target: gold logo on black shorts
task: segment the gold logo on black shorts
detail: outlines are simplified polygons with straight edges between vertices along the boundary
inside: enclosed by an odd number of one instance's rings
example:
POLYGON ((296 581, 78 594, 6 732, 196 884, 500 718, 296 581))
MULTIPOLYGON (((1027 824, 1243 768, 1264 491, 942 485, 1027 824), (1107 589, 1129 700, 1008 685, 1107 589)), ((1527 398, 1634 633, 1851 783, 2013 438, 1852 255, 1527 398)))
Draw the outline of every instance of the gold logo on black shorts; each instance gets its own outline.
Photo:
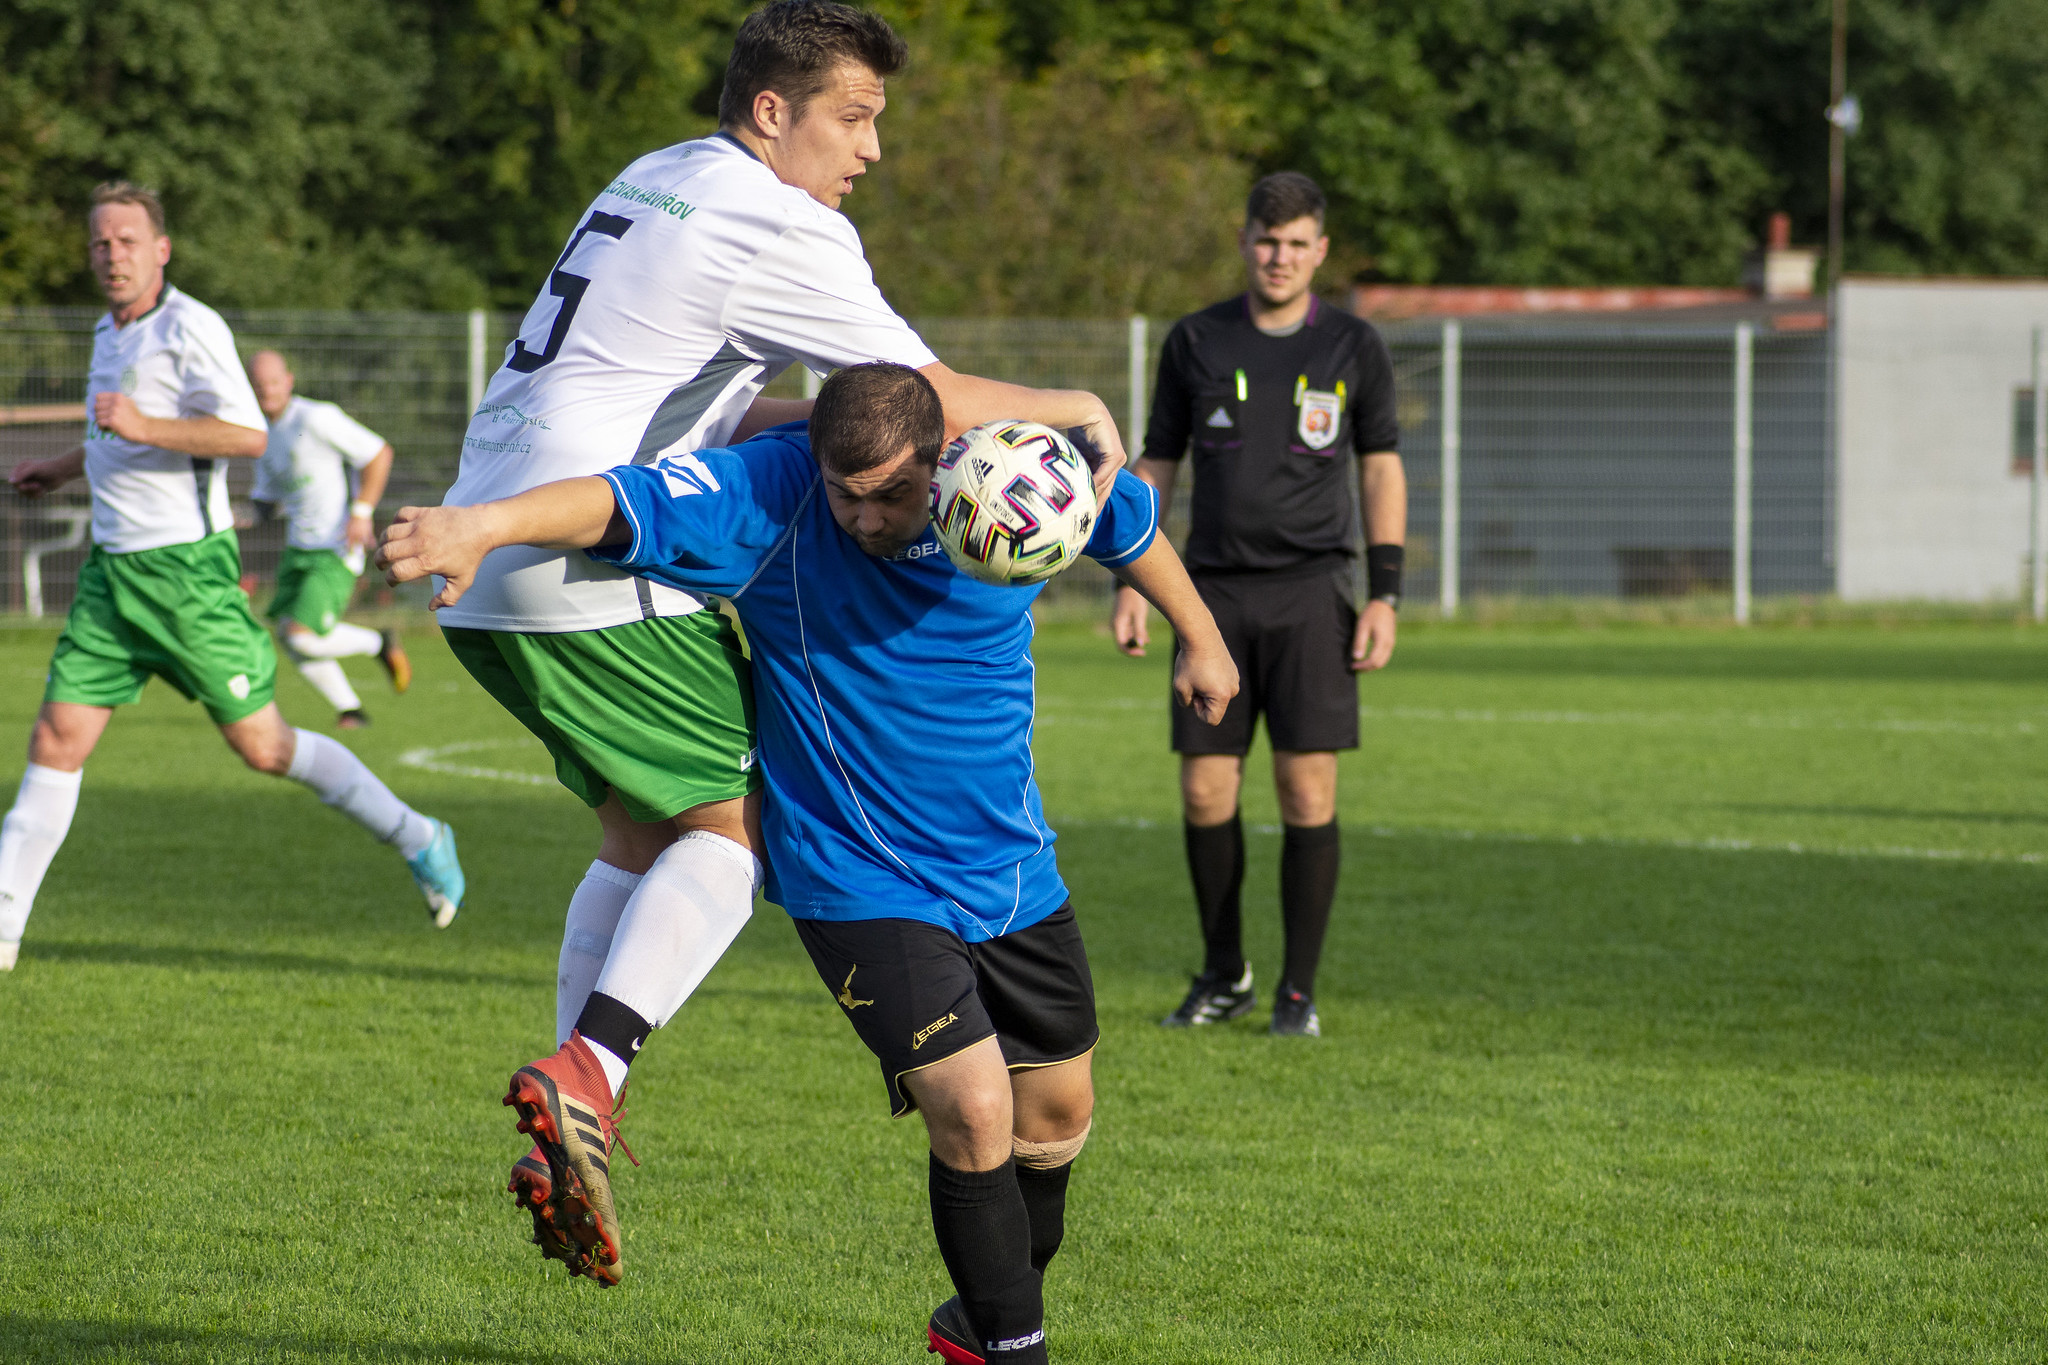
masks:
POLYGON ((858 1006, 871 1005, 875 1002, 871 999, 854 999, 851 995, 850 985, 854 975, 857 970, 857 963, 849 972, 836 999, 848 1011, 858 1006))
POLYGON ((913 1050, 918 1050, 929 1037, 951 1024, 957 1021, 957 1014, 950 1013, 915 1033, 913 1041, 913 1050))

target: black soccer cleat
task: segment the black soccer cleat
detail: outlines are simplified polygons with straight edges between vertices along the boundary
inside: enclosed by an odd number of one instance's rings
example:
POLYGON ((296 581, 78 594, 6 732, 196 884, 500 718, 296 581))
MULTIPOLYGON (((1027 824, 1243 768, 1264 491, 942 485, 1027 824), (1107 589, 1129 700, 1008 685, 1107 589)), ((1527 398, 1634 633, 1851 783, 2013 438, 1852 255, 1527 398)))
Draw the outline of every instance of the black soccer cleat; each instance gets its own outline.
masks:
POLYGON ((986 1357, 957 1294, 934 1310, 928 1323, 927 1354, 937 1354, 950 1365, 985 1365, 986 1357))
POLYGON ((367 713, 361 707, 340 712, 336 722, 337 729, 352 730, 366 728, 371 722, 367 713))
POLYGON ((1208 1025, 1237 1019, 1251 1011, 1256 1004, 1251 965, 1246 963, 1241 977, 1234 982, 1224 976, 1206 971, 1193 978, 1188 994, 1180 1006, 1161 1022, 1163 1027, 1178 1028, 1208 1025))
POLYGON ((1283 984, 1276 996, 1270 1029, 1273 1035, 1320 1037, 1320 1022, 1312 998, 1283 984))

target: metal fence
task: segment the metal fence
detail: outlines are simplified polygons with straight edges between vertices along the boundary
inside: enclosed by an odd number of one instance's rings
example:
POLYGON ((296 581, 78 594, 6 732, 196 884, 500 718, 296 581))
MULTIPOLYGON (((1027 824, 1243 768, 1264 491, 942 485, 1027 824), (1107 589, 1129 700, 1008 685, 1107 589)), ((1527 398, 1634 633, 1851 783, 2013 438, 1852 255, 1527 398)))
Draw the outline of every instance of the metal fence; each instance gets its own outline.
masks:
MULTIPOLYGON (((1408 597, 1452 606, 1482 596, 1633 597, 1735 592, 1745 563, 1757 594, 1828 590, 1827 351, 1824 335, 1751 333, 1746 372, 1736 328, 1533 327, 1470 323, 1389 327, 1411 499, 1408 597), (1750 498, 1738 498, 1741 433, 1746 430, 1750 498), (1749 555, 1736 553, 1743 525, 1753 527, 1749 555)), ((392 442, 399 455, 384 506, 436 501, 453 477, 468 413, 518 324, 519 315, 226 311, 244 355, 268 346, 287 354, 304 395, 335 401, 392 442)), ((1145 320, 924 319, 916 327, 954 369, 1025 384, 1091 389, 1117 413, 1134 452, 1141 438, 1146 391, 1166 325, 1145 320)), ((0 311, 0 466, 69 449, 77 440, 96 309, 0 311)), ((85 499, 82 487, 39 505, 0 493, 0 608, 20 612, 28 602, 25 551, 65 537, 85 499)), ((68 607, 83 543, 39 558, 45 610, 68 607)), ((273 573, 283 531, 273 522, 244 531, 244 565, 261 580, 273 573)), ((1107 594, 1108 576, 1090 566, 1055 581, 1055 597, 1088 599, 1107 594)), ((792 396, 806 391, 804 375, 786 374, 769 392, 792 396)), ((252 469, 234 461, 230 487, 241 504, 252 469)), ((1184 530, 1185 494, 1169 529, 1184 530)))

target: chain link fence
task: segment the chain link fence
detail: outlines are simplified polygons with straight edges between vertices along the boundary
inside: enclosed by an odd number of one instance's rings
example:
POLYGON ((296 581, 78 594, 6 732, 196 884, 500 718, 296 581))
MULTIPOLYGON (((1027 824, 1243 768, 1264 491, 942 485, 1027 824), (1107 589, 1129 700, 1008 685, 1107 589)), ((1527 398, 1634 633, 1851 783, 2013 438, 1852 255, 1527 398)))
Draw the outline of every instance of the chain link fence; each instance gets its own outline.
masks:
MULTIPOLYGON (((1409 324, 1385 329, 1394 360, 1411 503, 1407 593, 1411 603, 1562 595, 1608 598, 1727 594, 1735 587, 1737 398, 1740 385, 1734 328, 1628 328, 1588 321, 1565 327, 1467 323, 1461 327, 1409 324), (1444 417, 1447 400, 1459 413, 1447 460, 1444 417), (1447 547, 1455 546, 1455 572, 1445 573, 1447 547), (1447 359, 1459 381, 1446 391, 1447 359)), ((476 376, 495 368, 520 316, 225 310, 244 357, 266 347, 285 353, 306 396, 334 401, 392 442, 398 456, 383 508, 437 500, 454 476, 476 376)), ((1827 346, 1824 334, 1755 335, 1750 389, 1753 588, 1758 594, 1828 592, 1827 346)), ((1159 320, 922 319, 915 326, 954 369, 1034 386, 1084 388, 1099 394, 1118 417, 1134 454, 1141 438, 1145 397, 1167 325, 1159 320)), ((63 452, 78 442, 96 309, 0 310, 0 466, 63 452)), ((37 504, 0 492, 0 608, 19 613, 29 604, 28 550, 75 541, 37 556, 45 611, 64 611, 85 553, 76 512, 87 504, 82 485, 37 504)), ((283 528, 274 522, 244 529, 244 566, 261 581, 274 574, 283 528)), ((1110 577, 1088 564, 1055 581, 1049 598, 1075 604, 1106 599, 1110 577)), ((251 464, 230 463, 238 513, 246 511, 251 464)), ((804 393, 805 377, 791 372, 768 390, 779 397, 804 393)), ((1181 541, 1189 499, 1183 491, 1168 530, 1181 541)))

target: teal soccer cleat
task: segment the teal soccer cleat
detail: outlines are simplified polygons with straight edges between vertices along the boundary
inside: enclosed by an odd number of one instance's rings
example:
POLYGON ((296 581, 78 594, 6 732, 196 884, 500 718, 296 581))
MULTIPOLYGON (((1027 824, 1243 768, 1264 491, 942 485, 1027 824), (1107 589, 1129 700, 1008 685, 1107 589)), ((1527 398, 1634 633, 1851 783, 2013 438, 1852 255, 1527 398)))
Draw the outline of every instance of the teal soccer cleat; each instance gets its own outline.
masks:
POLYGON ((416 884, 426 899, 435 928, 446 928, 457 915, 465 893, 466 880, 457 855, 455 838, 451 827, 443 821, 434 820, 435 834, 427 848, 406 861, 416 884))

